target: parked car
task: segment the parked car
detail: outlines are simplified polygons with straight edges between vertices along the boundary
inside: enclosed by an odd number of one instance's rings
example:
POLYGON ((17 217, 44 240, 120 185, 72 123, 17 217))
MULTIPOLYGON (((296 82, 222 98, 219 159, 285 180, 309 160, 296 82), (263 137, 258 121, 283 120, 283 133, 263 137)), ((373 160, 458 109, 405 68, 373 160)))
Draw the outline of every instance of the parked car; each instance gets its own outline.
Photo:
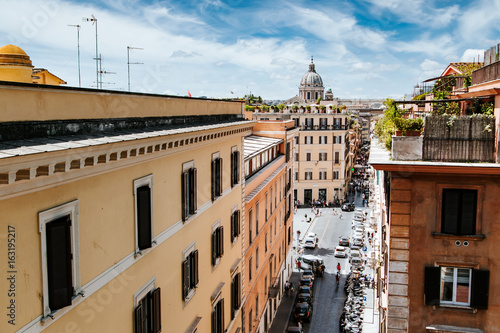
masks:
POLYGON ((318 238, 316 233, 312 232, 310 232, 304 237, 307 238, 313 238, 317 241, 315 242, 318 242, 318 238))
POLYGON ((297 297, 296 303, 308 303, 312 305, 313 303, 313 298, 311 294, 307 294, 303 293, 304 294, 298 294, 297 297))
POLYGON ((357 246, 362 247, 364 244, 363 238, 354 238, 353 240, 353 244, 357 246))
POLYGON ((299 286, 310 286, 308 287, 313 288, 313 280, 309 278, 305 277, 302 277, 299 282, 299 286))
POLYGON ((317 242, 316 238, 309 237, 304 239, 303 246, 305 248, 312 248, 312 249, 316 248, 317 244, 317 242))
POLYGON ((300 320, 304 320, 308 322, 310 322, 312 317, 312 312, 313 310, 311 305, 307 303, 297 303, 294 310, 294 319, 297 323, 300 320))
POLYGON ((312 295, 312 288, 311 288, 307 286, 299 286, 298 289, 297 293, 300 294, 308 294, 312 295))
POLYGON ((312 270, 304 270, 302 273, 302 278, 309 278, 313 280, 314 282, 314 274, 312 270))
POLYGON ((358 250, 352 250, 350 254, 350 257, 353 258, 361 258, 362 256, 360 251, 358 250))
POLYGON ((347 252, 345 247, 341 246, 337 246, 335 249, 334 255, 335 257, 339 257, 346 258, 347 256, 347 252))
POLYGON ((355 267, 359 267, 362 266, 363 262, 362 259, 358 258, 351 258, 350 260, 350 264, 355 267))
POLYGON ((354 211, 355 207, 354 203, 347 203, 343 205, 341 209, 343 210, 341 211, 354 211))
POLYGON ((312 269, 312 268, 313 262, 316 267, 319 265, 324 264, 324 260, 320 258, 313 255, 302 255, 297 258, 297 260, 301 262, 301 267, 306 270, 312 269))
POLYGON ((342 246, 349 246, 350 244, 349 238, 347 237, 342 237, 344 236, 340 237, 339 241, 339 245, 342 246))

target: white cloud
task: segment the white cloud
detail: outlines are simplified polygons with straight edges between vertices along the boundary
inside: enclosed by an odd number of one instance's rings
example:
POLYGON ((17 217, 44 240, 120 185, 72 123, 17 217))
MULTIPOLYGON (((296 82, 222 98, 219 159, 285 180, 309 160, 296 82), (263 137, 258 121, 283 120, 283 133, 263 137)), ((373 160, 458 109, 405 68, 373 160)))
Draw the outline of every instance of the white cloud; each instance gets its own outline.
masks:
POLYGON ((470 62, 474 61, 476 62, 480 61, 484 61, 484 50, 482 49, 469 49, 465 50, 460 60, 460 61, 465 62, 470 62))
POLYGON ((469 43, 478 43, 486 40, 493 36, 497 37, 500 29, 500 0, 479 0, 481 1, 476 1, 468 8, 463 10, 459 18, 459 31, 462 38, 469 43))

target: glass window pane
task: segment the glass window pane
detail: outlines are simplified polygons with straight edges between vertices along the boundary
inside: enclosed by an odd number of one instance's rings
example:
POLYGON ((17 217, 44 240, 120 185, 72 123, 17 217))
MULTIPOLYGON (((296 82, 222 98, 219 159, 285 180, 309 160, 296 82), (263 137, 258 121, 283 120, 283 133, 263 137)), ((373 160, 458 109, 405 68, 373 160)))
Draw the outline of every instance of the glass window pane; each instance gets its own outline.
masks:
POLYGON ((470 278, 470 269, 467 269, 459 268, 457 274, 457 281, 456 298, 456 302, 465 303, 469 304, 469 300, 470 278))
POLYGON ((441 301, 453 301, 453 281, 454 269, 452 268, 446 267, 442 267, 441 270, 441 298, 440 296, 441 301))

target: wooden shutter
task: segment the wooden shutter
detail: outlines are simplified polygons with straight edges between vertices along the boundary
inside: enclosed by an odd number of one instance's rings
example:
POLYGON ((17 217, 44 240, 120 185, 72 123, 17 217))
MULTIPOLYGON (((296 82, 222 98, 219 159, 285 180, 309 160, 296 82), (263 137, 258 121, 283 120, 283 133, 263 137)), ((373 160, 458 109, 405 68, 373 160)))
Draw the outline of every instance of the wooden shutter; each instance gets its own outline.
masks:
POLYGON ((472 273, 472 278, 471 307, 478 309, 488 309, 489 284, 489 270, 480 270, 474 269, 472 273))
POLYGON ((216 196, 215 194, 216 188, 216 168, 217 168, 216 164, 216 160, 212 160, 211 163, 211 200, 214 201, 216 196))
POLYGON ((223 191, 223 183, 222 174, 223 166, 223 162, 222 158, 218 158, 217 161, 217 196, 221 196, 223 191))
POLYGON ((235 211, 232 215, 231 213, 231 230, 230 234, 231 238, 231 243, 233 243, 235 236, 236 232, 236 228, 235 221, 236 216, 235 211))
POLYGON ((135 310, 135 333, 145 333, 147 332, 143 332, 143 323, 144 319, 143 316, 143 312, 142 303, 139 303, 135 310))
POLYGON ((440 301, 440 289, 441 267, 425 267, 424 293, 424 301, 426 305, 439 305, 440 301))
POLYGON ((161 297, 160 299, 161 291, 159 287, 152 292, 152 303, 153 307, 152 312, 152 323, 153 333, 156 333, 161 332, 161 297))
POLYGON ((195 168, 191 169, 190 178, 190 185, 191 183, 190 192, 190 204, 191 202, 190 213, 194 215, 197 211, 197 170, 198 169, 195 168))
POLYGON ((223 257, 222 256, 224 253, 224 233, 223 226, 221 226, 218 228, 219 232, 218 238, 219 252, 219 257, 223 257))
POLYGON ((187 218, 189 214, 189 206, 190 200, 188 199, 191 194, 190 192, 189 185, 189 175, 188 171, 182 172, 181 179, 182 201, 182 219, 184 222, 187 218))
POLYGON ((182 299, 185 300, 189 292, 190 287, 191 283, 190 282, 191 278, 190 274, 192 269, 190 262, 189 257, 183 261, 182 266, 182 299))
POLYGON ((462 198, 460 208, 461 208, 460 235, 476 235, 476 216, 477 194, 477 190, 463 190, 461 194, 462 198))
POLYGON ((240 223, 240 210, 237 210, 236 213, 235 223, 236 227, 236 233, 237 237, 239 235, 241 231, 240 228, 241 228, 240 223))
POLYGON ((240 175, 240 152, 238 151, 235 152, 236 157, 235 158, 236 163, 235 170, 236 168, 235 179, 235 184, 237 184, 239 183, 240 175))
POLYGON ((192 270, 193 278, 193 286, 197 286, 199 281, 198 264, 198 250, 195 250, 192 255, 193 255, 193 266, 192 270))
POLYGON ((236 282, 234 277, 231 282, 231 320, 233 320, 235 316, 236 302, 236 297, 235 288, 236 282))
POLYGON ((235 152, 232 152, 231 155, 231 187, 233 187, 235 183, 235 152))
POLYGON ((216 262, 217 254, 217 229, 212 233, 211 237, 212 253, 212 266, 214 266, 216 262))
POLYGON ((213 333, 217 333, 217 312, 215 307, 212 311, 211 316, 211 332, 213 333))
POLYGON ((71 305, 71 301, 73 293, 72 278, 72 259, 71 236, 71 223, 70 216, 68 215, 46 224, 46 238, 47 264, 49 300, 49 306, 52 311, 71 305))
POLYGON ((241 273, 239 273, 237 274, 236 291, 237 289, 236 297, 237 305, 237 309, 239 309, 241 305, 241 273))
POLYGON ((140 250, 146 249, 151 247, 151 194, 150 196, 151 190, 149 186, 145 185, 137 188, 137 211, 138 209, 137 218, 138 246, 140 250))
POLYGON ((221 299, 219 303, 220 308, 220 333, 223 333, 225 331, 224 310, 224 299, 221 299))
POLYGON ((454 234, 458 234, 458 223, 459 201, 459 194, 457 190, 443 189, 442 200, 442 233, 454 234))

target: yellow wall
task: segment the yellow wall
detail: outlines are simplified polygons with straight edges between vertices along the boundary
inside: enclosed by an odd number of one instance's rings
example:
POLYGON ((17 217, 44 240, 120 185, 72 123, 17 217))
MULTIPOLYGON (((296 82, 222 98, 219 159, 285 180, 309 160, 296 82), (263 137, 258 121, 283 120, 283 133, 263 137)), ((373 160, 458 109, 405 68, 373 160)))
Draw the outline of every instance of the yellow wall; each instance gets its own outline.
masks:
POLYGON ((8 81, 17 82, 32 83, 32 68, 28 66, 24 67, 18 66, 8 66, 2 65, 0 69, 0 81, 8 81))
MULTIPOLYGON (((78 199, 79 203, 79 227, 81 284, 83 286, 124 258, 135 251, 135 230, 133 180, 153 173, 153 203, 154 231, 155 237, 181 220, 181 181, 182 163, 193 160, 198 171, 198 211, 205 203, 207 210, 184 223, 179 231, 144 255, 122 274, 93 294, 87 295, 79 305, 47 327, 46 332, 133 332, 133 295, 152 278, 156 276, 156 287, 161 287, 162 324, 164 332, 184 332, 197 315, 203 318, 198 327, 198 332, 210 332, 210 296, 221 282, 225 282, 221 295, 225 300, 225 323, 227 328, 230 320, 230 288, 231 284, 230 267, 241 255, 241 239, 230 245, 230 223, 231 209, 236 203, 241 210, 241 184, 230 190, 230 155, 232 146, 237 146, 241 152, 241 133, 194 146, 194 150, 180 146, 173 155, 80 180, 0 201, 0 227, 3 233, 11 224, 17 229, 17 290, 16 301, 18 309, 15 328, 7 324, 6 320, 0 321, 0 332, 13 332, 42 314, 42 290, 40 240, 38 229, 38 212, 78 199), (181 295, 182 280, 181 275, 182 251, 194 241, 199 252, 199 264, 200 282, 195 295, 185 307, 181 295), (223 159, 223 187, 228 192, 212 204, 210 198, 210 168, 211 154, 219 150, 223 159), (224 254, 220 263, 214 270, 211 265, 211 242, 212 224, 220 218, 224 229, 224 254)), ((0 266, 3 272, 7 271, 7 256, 1 256, 0 266)), ((7 293, 0 293, 0 304, 8 304, 7 293)), ((238 327, 240 318, 236 318, 232 331, 238 327)))
POLYGON ((222 114, 242 114, 242 103, 238 102, 214 100, 206 100, 156 95, 150 95, 146 96, 132 93, 88 91, 75 89, 32 88, 9 86, 0 86, 0 113, 2 121, 37 121, 63 119, 92 119, 138 117, 161 117, 222 114))

